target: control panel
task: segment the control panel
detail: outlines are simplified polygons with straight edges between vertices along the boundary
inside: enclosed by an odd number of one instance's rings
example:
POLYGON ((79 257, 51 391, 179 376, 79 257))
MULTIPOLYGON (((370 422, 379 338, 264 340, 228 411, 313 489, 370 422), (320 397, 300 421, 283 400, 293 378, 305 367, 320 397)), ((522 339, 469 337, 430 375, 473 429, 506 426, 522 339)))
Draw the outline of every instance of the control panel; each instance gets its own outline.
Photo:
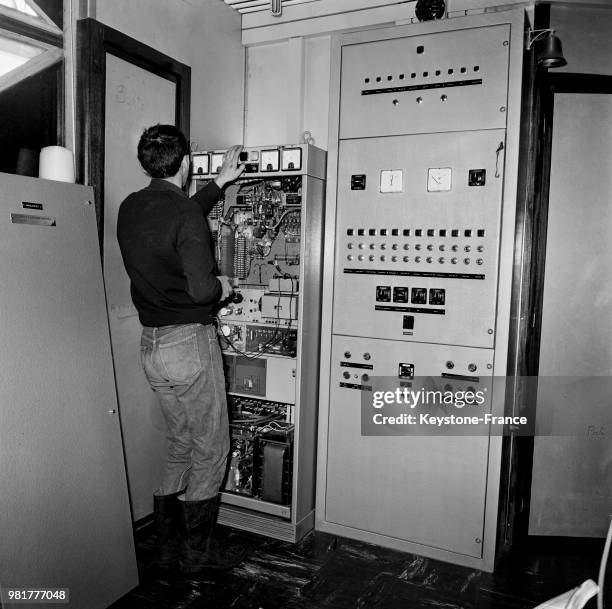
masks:
POLYGON ((485 347, 493 347, 501 207, 504 130, 493 130, 378 138, 341 141, 339 154, 334 313, 334 333, 485 347))
POLYGON ((327 381, 320 394, 317 496, 317 528, 322 531, 479 568, 491 568, 496 540, 495 506, 499 496, 501 431, 489 423, 503 408, 508 332, 510 317, 518 145, 524 14, 508 11, 503 15, 492 14, 342 34, 333 45, 332 70, 329 173, 334 177, 333 189, 328 189, 325 244, 329 244, 325 270, 321 378, 327 381), (403 401, 409 391, 441 397, 415 411, 403 401), (478 395, 478 406, 464 406, 466 396, 478 395), (438 427, 429 427, 431 414, 438 427), (512 106, 512 131, 508 125, 512 106))
MULTIPOLYGON (((223 354, 231 424, 231 461, 229 473, 224 485, 222 517, 235 526, 294 540, 304 534, 303 524, 297 525, 306 516, 314 522, 313 505, 304 503, 310 494, 297 492, 301 484, 312 484, 314 463, 314 429, 316 418, 316 397, 310 388, 317 365, 318 335, 304 332, 304 326, 317 328, 320 323, 319 308, 321 281, 322 237, 321 233, 326 153, 310 145, 246 147, 239 156, 246 169, 239 179, 225 188, 221 198, 208 216, 219 273, 233 278, 234 292, 217 310, 218 335, 223 354), (229 506, 257 511, 246 527, 244 516, 229 506), (309 455, 313 462, 300 457, 300 451, 309 455)), ((200 151, 192 153, 191 194, 195 193, 214 178, 223 162, 225 151, 200 151)))

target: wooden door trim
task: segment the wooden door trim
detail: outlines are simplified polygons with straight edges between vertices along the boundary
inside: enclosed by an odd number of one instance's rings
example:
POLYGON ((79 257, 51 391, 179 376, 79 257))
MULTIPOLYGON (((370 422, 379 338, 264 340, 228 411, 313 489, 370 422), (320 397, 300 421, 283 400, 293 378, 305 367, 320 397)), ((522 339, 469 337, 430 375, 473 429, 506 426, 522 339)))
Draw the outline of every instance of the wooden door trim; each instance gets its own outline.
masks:
POLYGON ((190 67, 130 37, 91 18, 77 21, 76 134, 76 164, 77 182, 94 186, 96 214, 100 252, 103 257, 104 225, 104 169, 105 147, 106 54, 111 54, 176 84, 175 123, 189 140, 190 121, 191 71, 190 67))

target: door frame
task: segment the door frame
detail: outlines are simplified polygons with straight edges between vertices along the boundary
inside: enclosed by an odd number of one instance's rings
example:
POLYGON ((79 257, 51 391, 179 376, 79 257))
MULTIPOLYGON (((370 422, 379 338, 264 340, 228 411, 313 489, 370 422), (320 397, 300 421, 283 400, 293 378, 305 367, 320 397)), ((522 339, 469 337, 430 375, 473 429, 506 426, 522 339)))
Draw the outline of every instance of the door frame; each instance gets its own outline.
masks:
POLYGON ((104 227, 105 106, 106 90, 106 53, 115 56, 176 84, 175 124, 189 140, 190 128, 191 71, 190 67, 92 18, 77 21, 76 129, 76 166, 77 182, 94 186, 96 215, 100 252, 103 257, 104 227))
MULTIPOLYGON (((507 414, 536 417, 536 385, 520 379, 539 375, 539 363, 546 254, 555 93, 587 94, 592 93, 612 94, 612 76, 569 72, 553 73, 535 66, 534 51, 526 57, 525 73, 526 77, 521 140, 521 154, 524 161, 519 179, 519 197, 517 213, 511 332, 508 366, 507 414)), ((535 542, 539 548, 590 548, 598 544, 591 539, 529 536, 529 521, 534 448, 534 437, 508 436, 504 441, 500 506, 498 525, 498 554, 502 559, 511 548, 535 542)), ((538 5, 535 16, 538 28, 548 28, 550 21, 550 6, 538 5)))

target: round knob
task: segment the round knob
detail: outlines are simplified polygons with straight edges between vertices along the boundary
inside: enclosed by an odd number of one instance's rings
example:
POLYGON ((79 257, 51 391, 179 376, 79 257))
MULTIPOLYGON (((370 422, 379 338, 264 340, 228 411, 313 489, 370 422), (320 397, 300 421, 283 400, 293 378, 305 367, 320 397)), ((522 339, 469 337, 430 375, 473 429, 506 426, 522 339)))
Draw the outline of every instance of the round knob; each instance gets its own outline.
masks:
POLYGON ((374 249, 376 248, 376 244, 372 243, 369 246, 369 248, 373 250, 374 249))
POLYGON ((397 256, 392 256, 391 258, 392 262, 397 262, 397 256))
POLYGON ((368 374, 367 373, 363 373, 361 378, 363 382, 365 382, 369 381, 370 378, 368 374))
POLYGON ((352 256, 354 255, 348 255, 347 258, 347 260, 352 261, 354 257, 352 256))
POLYGON ((363 354, 363 356, 364 360, 369 361, 371 358, 371 354, 367 352, 363 354))
POLYGON ((404 256, 403 258, 403 262, 407 262, 409 261, 409 257, 408 256, 404 256))
POLYGON ((359 243, 358 246, 359 249, 364 249, 365 245, 363 243, 359 243))
POLYGON ((475 372, 477 369, 477 365, 473 363, 469 363, 471 364, 468 364, 468 370, 471 372, 475 372))
POLYGON ((416 244, 415 247, 416 250, 419 251, 420 251, 422 246, 420 245, 422 244, 416 244))
POLYGON ((398 249, 398 245, 399 244, 396 243, 392 244, 392 248, 393 250, 397 250, 398 249))
POLYGON ((427 250, 429 251, 433 251, 434 247, 432 244, 428 244, 427 246, 427 250))
POLYGON ((480 245, 476 247, 478 252, 483 252, 484 250, 484 246, 480 245))
POLYGON ((359 262, 360 261, 363 261, 364 260, 364 256, 360 254, 358 257, 359 262))
POLYGON ((451 264, 457 264, 458 260, 456 257, 452 257, 454 258, 451 258, 451 264))
POLYGON ((431 257, 427 257, 426 259, 427 263, 431 263, 433 262, 433 258, 431 257))
POLYGON ((408 250, 409 248, 409 244, 404 244, 403 248, 404 250, 408 250))
POLYGON ((348 249, 352 249, 353 247, 353 243, 348 243, 347 246, 348 249))
POLYGON ((230 314, 231 312, 231 308, 225 307, 224 307, 219 310, 219 315, 222 316, 226 316, 230 314))
POLYGON ((468 265, 469 263, 470 265, 470 259, 471 258, 468 257, 464 258, 464 264, 468 265))
POLYGON ((444 264, 445 263, 445 259, 444 257, 440 257, 438 260, 438 261, 440 264, 444 264))
POLYGON ((477 265, 482 265, 484 262, 485 261, 481 258, 478 258, 476 261, 477 265))
POLYGON ((380 249, 385 250, 386 250, 387 246, 385 243, 383 243, 380 245, 380 249))
POLYGON ((421 259, 421 257, 420 256, 416 256, 414 260, 416 263, 420 263, 421 259))
POLYGON ((349 351, 345 351, 344 354, 345 359, 350 359, 351 357, 351 352, 349 351))
POLYGON ((381 261, 385 261, 386 257, 383 255, 381 255, 380 258, 381 261))
POLYGON ((440 245, 439 248, 440 251, 445 251, 445 245, 440 245))
POLYGON ((446 365, 447 369, 453 369, 455 365, 453 361, 450 360, 446 362, 446 365))
POLYGON ((375 260, 375 256, 373 255, 371 255, 367 258, 371 261, 374 261, 375 260))
POLYGON ((230 326, 226 325, 222 325, 220 329, 221 333, 224 337, 229 337, 231 334, 231 330, 230 326))
POLYGON ((471 247, 470 245, 466 245, 464 248, 465 253, 466 252, 470 252, 471 251, 471 247))
POLYGON ((454 245, 451 247, 452 251, 457 252, 458 250, 458 246, 456 245, 454 245))
POLYGON ((350 373, 348 371, 344 371, 343 373, 343 377, 346 379, 349 379, 350 377, 350 373))

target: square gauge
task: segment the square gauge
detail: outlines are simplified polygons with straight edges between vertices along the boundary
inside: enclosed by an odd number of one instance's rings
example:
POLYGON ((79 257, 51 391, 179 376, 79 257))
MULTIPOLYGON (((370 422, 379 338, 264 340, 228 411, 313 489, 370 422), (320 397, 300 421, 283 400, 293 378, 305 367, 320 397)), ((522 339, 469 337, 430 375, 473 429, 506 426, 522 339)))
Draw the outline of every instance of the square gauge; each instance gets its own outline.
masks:
POLYGON ((302 160, 302 148, 284 148, 282 151, 282 157, 281 167, 283 171, 294 171, 301 170, 302 160))
POLYGON ((211 173, 219 173, 221 167, 223 163, 224 157, 224 153, 223 152, 219 153, 211 153, 211 173))
POLYGON ((380 175, 380 193, 397 193, 403 191, 403 170, 381 170, 380 175))
POLYGON ((452 169, 447 167, 445 168, 428 168, 427 187, 428 192, 436 192, 451 191, 452 169))
POLYGON ((209 166, 210 162, 209 154, 202 154, 194 153, 192 156, 192 175, 204 175, 210 172, 209 166))
POLYGON ((261 150, 260 172, 275 172, 279 171, 279 160, 280 154, 278 149, 274 150, 261 150))

